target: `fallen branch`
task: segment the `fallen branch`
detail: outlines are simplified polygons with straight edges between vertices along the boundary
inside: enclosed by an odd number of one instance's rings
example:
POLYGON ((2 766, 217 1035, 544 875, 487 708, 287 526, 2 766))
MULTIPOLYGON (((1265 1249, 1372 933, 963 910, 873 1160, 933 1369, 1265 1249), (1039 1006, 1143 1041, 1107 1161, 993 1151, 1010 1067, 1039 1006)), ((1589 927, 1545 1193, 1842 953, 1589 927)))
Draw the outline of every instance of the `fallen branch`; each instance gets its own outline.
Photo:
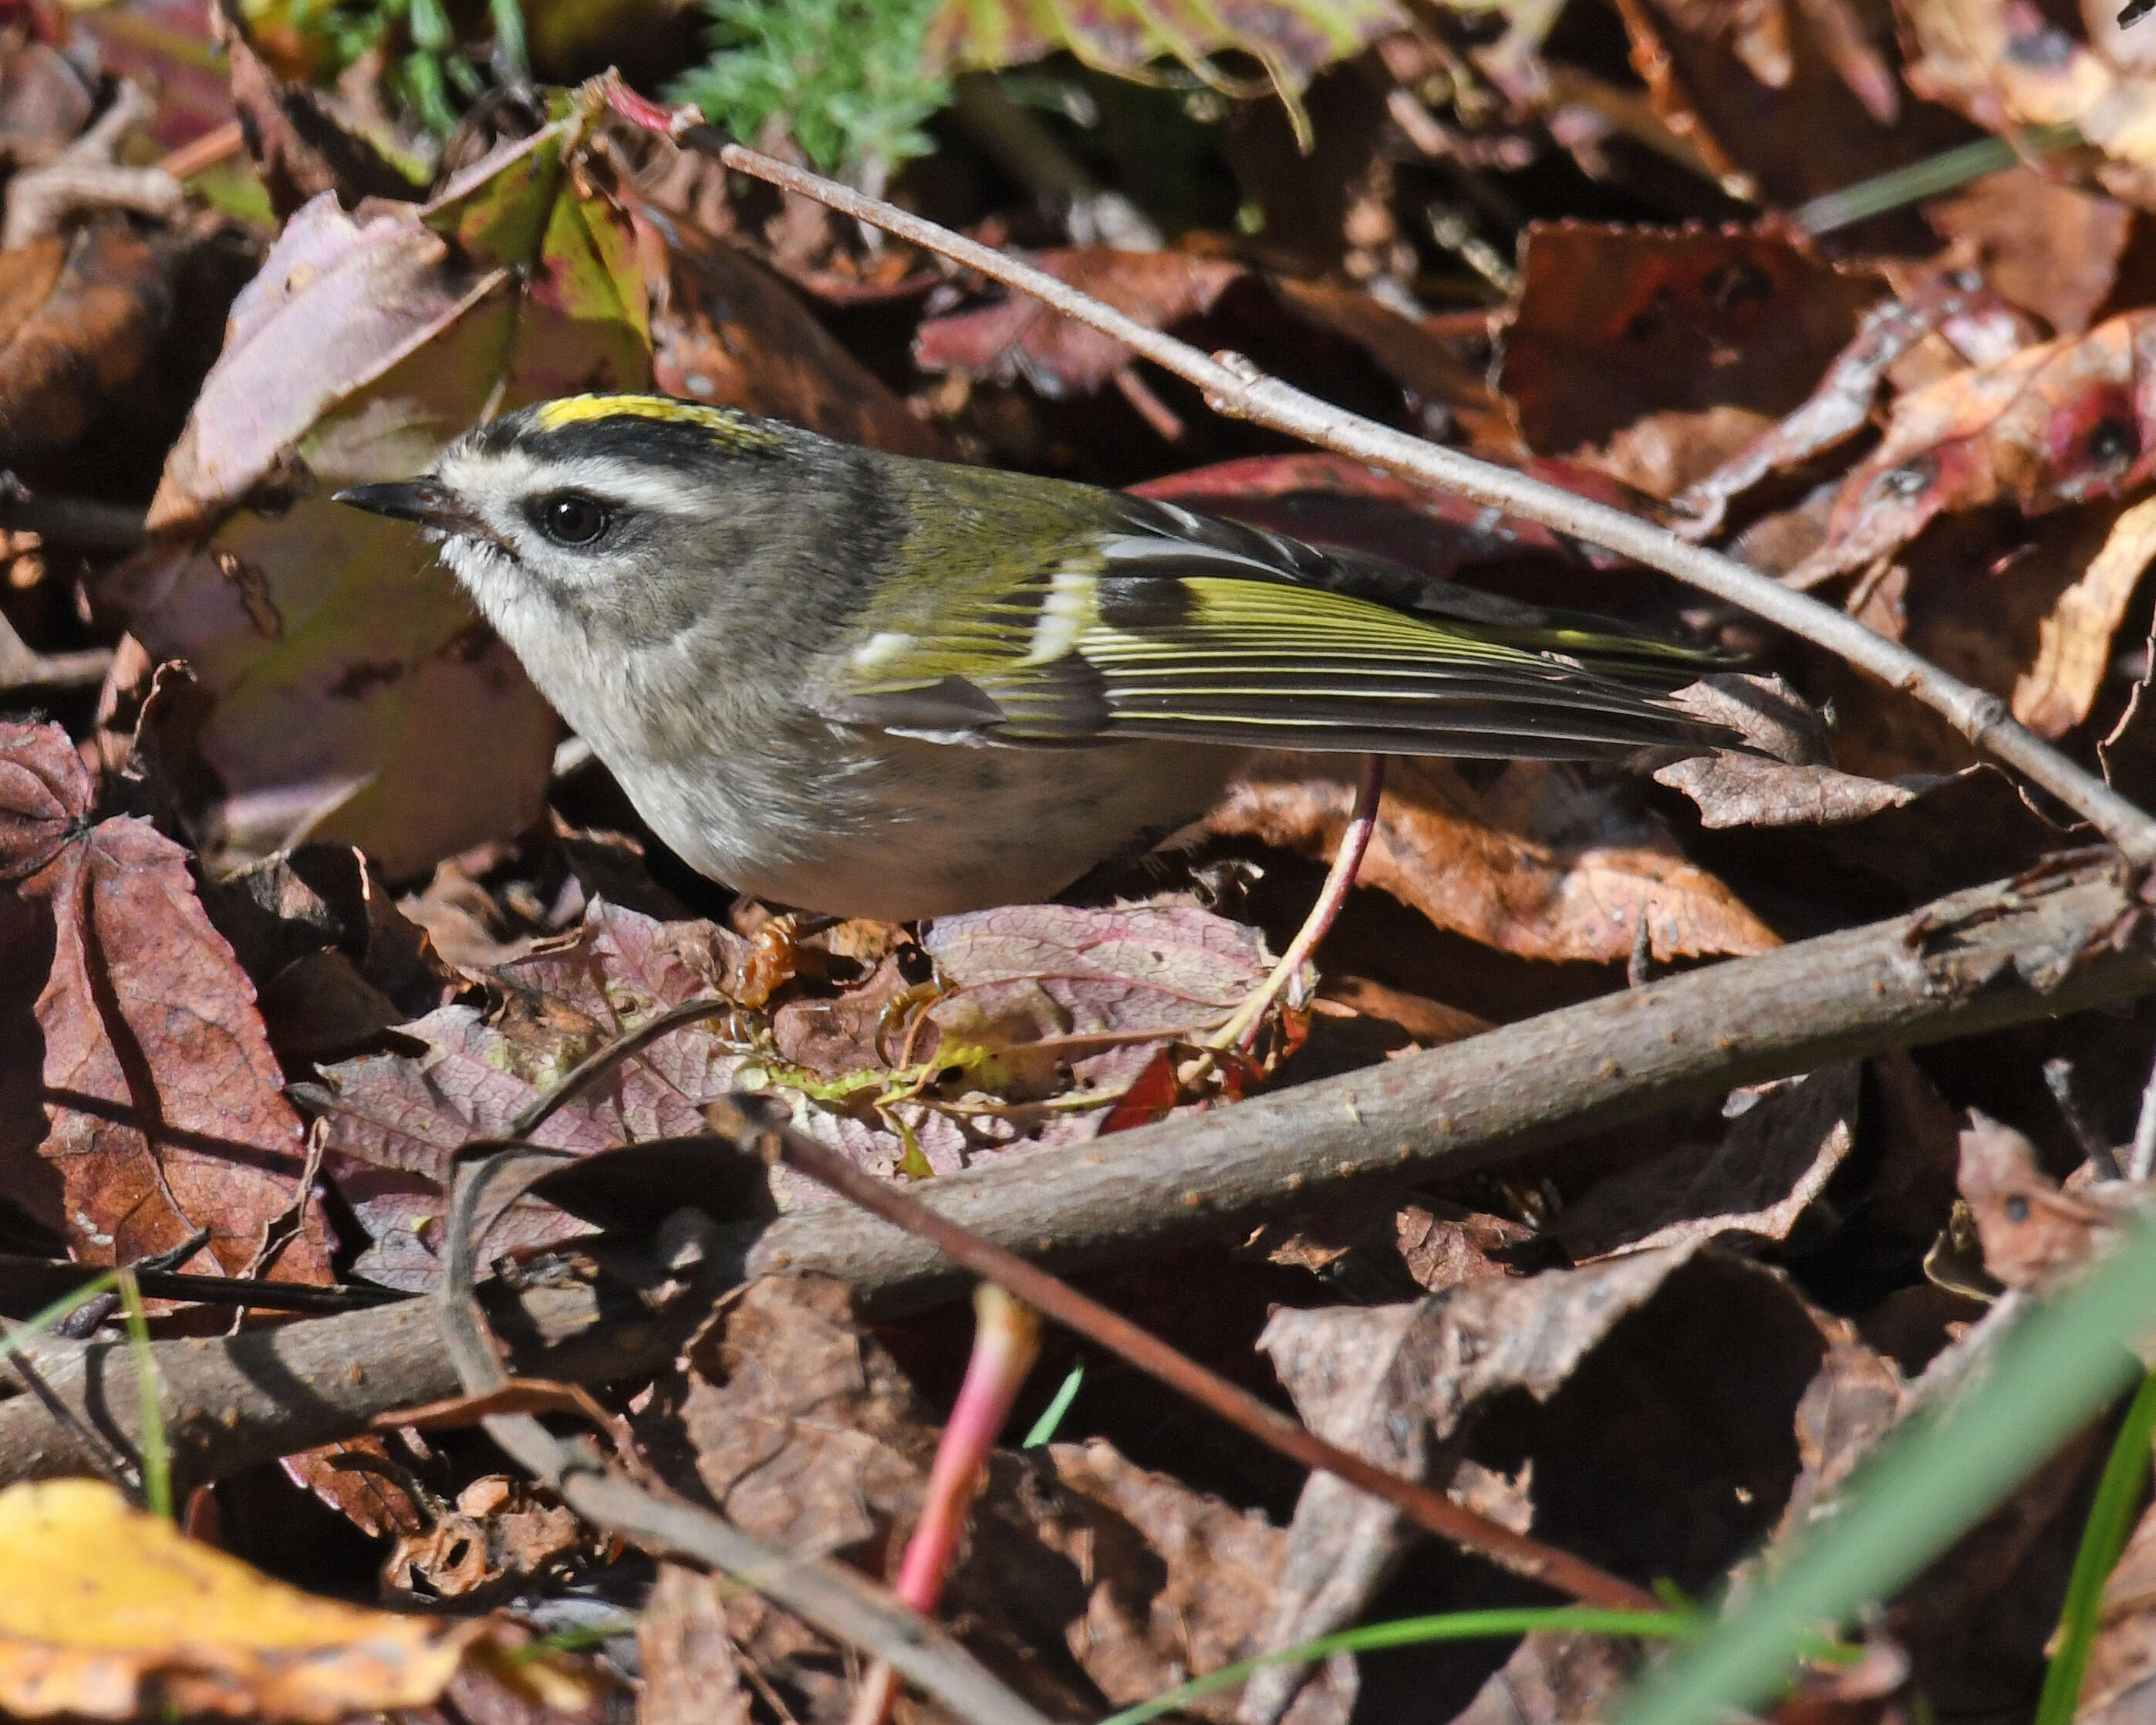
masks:
POLYGON ((973 1235, 895 1183, 872 1176, 837 1152, 773 1118, 759 1097, 723 1098, 706 1111, 716 1129, 735 1142, 758 1144, 767 1162, 783 1162, 939 1251, 964 1267, 1306 1468, 1325 1471, 1389 1503, 1424 1529, 1589 1604, 1618 1609, 1654 1610, 1656 1596, 1571 1554, 1520 1533, 1449 1499, 1444 1493, 1372 1463, 1365 1457, 1335 1445, 1016 1254, 973 1235))
POLYGON ((1032 295, 1062 315, 1100 331, 1202 390, 1212 408, 1391 470, 1634 559, 1743 608, 1846 660, 1938 711, 1969 742, 2020 770, 2133 858, 2156 860, 2156 821, 2015 721, 2000 698, 1958 679, 1834 608, 1625 512, 1353 414, 1265 375, 1240 354, 1208 355, 1110 306, 1036 268, 875 198, 729 141, 691 109, 660 109, 611 77, 603 81, 606 100, 624 118, 718 160, 727 167, 809 198, 1032 295))
MULTIPOLYGON (((2156 993, 2156 964, 2143 876, 2107 854, 2071 858, 2032 876, 1960 892, 1906 916, 1667 978, 1368 1069, 1034 1158, 937 1179, 921 1190, 938 1212, 993 1242, 1065 1266, 1138 1258, 1178 1239, 1220 1235, 1357 1184, 1416 1180, 1480 1168, 1623 1121, 1828 1064, 2156 993)), ((427 1306, 415 1303, 221 1338, 156 1343, 177 1472, 202 1481, 358 1431, 377 1413, 454 1396, 459 1389, 427 1306)), ((849 1206, 833 1204, 720 1231, 706 1295, 745 1276, 814 1271, 847 1280, 865 1301, 891 1311, 963 1292, 969 1280, 932 1246, 849 1206)), ((519 1373, 586 1383, 640 1375, 670 1359, 679 1334, 673 1315, 603 1317, 588 1291, 488 1292, 490 1328, 511 1343, 519 1373)), ((131 1445, 136 1430, 132 1369, 124 1344, 42 1342, 32 1352, 41 1373, 78 1415, 131 1445)), ((0 1402, 0 1483, 90 1467, 64 1428, 27 1395, 0 1402)))

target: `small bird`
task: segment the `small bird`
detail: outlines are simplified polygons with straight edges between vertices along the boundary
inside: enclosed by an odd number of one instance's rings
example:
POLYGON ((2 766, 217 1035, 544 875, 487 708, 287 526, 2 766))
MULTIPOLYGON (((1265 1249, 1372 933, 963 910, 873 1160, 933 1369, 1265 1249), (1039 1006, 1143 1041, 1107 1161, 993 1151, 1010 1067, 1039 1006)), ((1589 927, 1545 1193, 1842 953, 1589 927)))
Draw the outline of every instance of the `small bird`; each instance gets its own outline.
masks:
POLYGON ((1665 760, 1738 742, 1660 697, 1725 659, 1594 618, 1526 607, 1371 558, 1077 483, 885 454, 743 413, 647 395, 601 393, 539 403, 471 430, 416 478, 340 490, 339 501, 418 524, 542 693, 603 761, 653 830, 696 870, 778 906, 897 922, 1049 897, 1104 865, 1134 858, 1204 815, 1253 748, 1491 758, 1665 760))

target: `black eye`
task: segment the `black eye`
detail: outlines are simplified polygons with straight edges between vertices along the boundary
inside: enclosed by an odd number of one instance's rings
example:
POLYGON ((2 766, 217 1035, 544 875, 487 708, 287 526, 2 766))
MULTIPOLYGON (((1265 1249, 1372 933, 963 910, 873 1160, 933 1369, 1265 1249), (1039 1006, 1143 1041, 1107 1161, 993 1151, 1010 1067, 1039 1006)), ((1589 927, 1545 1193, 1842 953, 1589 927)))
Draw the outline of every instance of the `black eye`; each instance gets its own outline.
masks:
POLYGON ((583 547, 593 543, 606 531, 610 518, 606 506, 590 496, 578 492, 561 492, 540 500, 533 510, 534 519, 542 531, 555 544, 570 547, 583 547))

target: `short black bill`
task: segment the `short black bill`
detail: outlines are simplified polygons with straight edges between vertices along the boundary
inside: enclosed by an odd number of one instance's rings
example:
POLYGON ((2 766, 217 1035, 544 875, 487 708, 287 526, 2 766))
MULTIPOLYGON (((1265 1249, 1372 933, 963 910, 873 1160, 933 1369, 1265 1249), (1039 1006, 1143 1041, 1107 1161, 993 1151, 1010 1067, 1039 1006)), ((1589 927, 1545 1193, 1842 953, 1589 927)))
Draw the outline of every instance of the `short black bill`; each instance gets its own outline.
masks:
POLYGON ((335 501, 386 516, 407 521, 450 533, 484 535, 491 538, 491 532, 455 495, 434 479, 424 476, 412 480, 347 487, 334 494, 335 501))

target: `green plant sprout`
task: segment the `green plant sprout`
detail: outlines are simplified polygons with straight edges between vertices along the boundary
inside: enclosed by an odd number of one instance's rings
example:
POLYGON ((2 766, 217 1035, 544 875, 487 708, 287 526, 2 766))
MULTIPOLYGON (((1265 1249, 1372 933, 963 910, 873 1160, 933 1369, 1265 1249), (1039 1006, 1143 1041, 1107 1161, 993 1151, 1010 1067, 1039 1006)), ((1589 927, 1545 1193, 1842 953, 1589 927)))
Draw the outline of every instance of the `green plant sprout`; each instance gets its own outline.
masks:
POLYGON ((947 78, 923 70, 923 43, 937 0, 704 0, 711 57, 669 89, 670 100, 696 105, 712 122, 752 142, 774 116, 783 116, 794 141, 814 165, 873 190, 897 167, 933 149, 922 125, 952 99, 947 78))
POLYGON ((2072 1725, 2099 1623, 2102 1601, 2107 1579, 2126 1544, 2150 1469, 2152 1433, 2156 1433, 2156 1373, 2144 1378, 2119 1429, 2089 1511, 2062 1609, 2056 1651, 2049 1662, 2035 1725, 2072 1725))
POLYGON ((1031 1427, 1020 1445, 1023 1449, 1041 1448, 1051 1442, 1082 1385, 1085 1373, 1083 1361, 1073 1366, 1065 1376, 1046 1409, 1031 1427))
POLYGON ((124 1307, 131 1358, 135 1366, 140 1414, 139 1468, 145 1508, 162 1519, 172 1520, 174 1508, 169 1447, 162 1414, 160 1375, 151 1350, 145 1304, 133 1270, 122 1266, 114 1274, 124 1307))

